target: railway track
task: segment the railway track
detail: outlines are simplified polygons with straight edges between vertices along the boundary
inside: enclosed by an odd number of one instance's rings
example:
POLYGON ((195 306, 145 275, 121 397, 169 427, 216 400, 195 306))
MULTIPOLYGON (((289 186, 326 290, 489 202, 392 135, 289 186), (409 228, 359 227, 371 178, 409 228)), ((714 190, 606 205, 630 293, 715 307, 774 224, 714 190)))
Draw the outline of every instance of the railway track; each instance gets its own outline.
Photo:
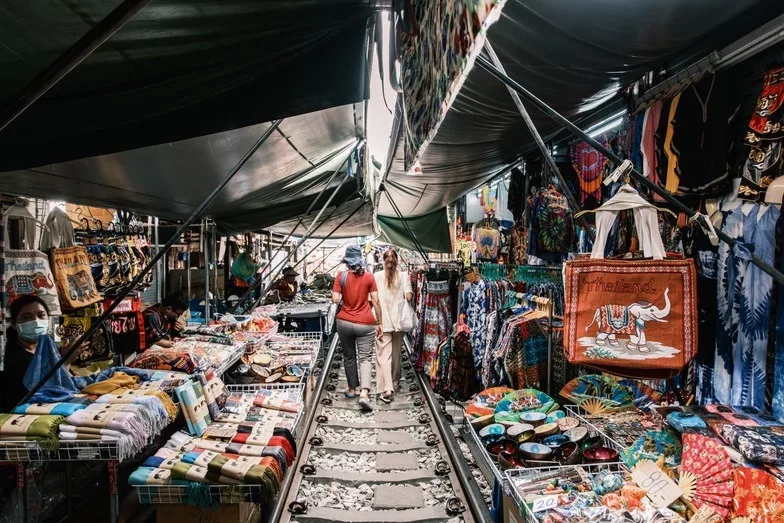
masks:
POLYGON ((346 399, 343 394, 346 384, 340 350, 335 336, 324 359, 311 410, 303 430, 305 434, 294 470, 285 483, 271 520, 286 523, 329 523, 443 522, 450 523, 489 521, 489 513, 470 474, 452 435, 441 419, 432 392, 423 388, 424 382, 405 357, 400 389, 389 406, 377 399, 375 390, 371 391, 374 409, 371 413, 361 411, 355 400, 346 399))

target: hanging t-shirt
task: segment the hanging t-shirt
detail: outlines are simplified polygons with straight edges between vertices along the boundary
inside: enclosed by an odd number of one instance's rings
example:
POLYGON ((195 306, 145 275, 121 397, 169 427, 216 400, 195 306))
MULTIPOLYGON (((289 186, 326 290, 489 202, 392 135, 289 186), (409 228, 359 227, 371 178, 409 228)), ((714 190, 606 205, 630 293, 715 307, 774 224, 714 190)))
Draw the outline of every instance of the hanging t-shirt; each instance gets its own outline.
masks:
POLYGON ((347 275, 345 286, 341 287, 343 273, 338 273, 333 288, 333 292, 342 293, 342 303, 340 311, 337 316, 337 319, 359 324, 372 325, 376 323, 369 301, 369 294, 378 290, 373 274, 366 271, 359 277, 352 271, 347 275))
POLYGON ((498 229, 487 227, 476 227, 474 231, 474 241, 476 245, 476 253, 478 259, 495 261, 498 257, 500 245, 500 233, 498 229))

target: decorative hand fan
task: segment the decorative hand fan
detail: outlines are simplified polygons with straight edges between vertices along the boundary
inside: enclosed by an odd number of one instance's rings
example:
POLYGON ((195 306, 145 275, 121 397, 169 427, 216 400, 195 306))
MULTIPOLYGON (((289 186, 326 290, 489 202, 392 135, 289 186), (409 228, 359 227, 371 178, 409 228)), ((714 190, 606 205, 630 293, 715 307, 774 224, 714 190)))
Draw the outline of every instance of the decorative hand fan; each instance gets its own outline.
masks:
POLYGON ((732 521, 742 522, 744 518, 753 523, 778 523, 784 520, 784 484, 772 475, 764 470, 747 467, 738 467, 733 472, 733 478, 735 483, 734 510, 734 515, 739 516, 732 521))
POLYGON ((665 431, 648 431, 633 444, 625 449, 620 454, 622 459, 628 467, 633 467, 639 461, 643 459, 649 459, 655 462, 662 457, 664 458, 664 465, 668 467, 673 467, 680 464, 682 451, 681 443, 670 433, 665 431))
POLYGON ((626 388, 632 398, 633 403, 635 407, 644 412, 648 412, 653 407, 659 404, 662 398, 662 394, 643 382, 636 380, 629 379, 619 380, 618 384, 626 388))
POLYGON ((523 389, 521 390, 513 391, 505 395, 495 408, 494 418, 496 423, 511 422, 520 422, 520 414, 524 412, 538 412, 546 414, 557 408, 557 404, 551 397, 544 393, 535 389, 523 389))
POLYGON ((747 517, 736 517, 731 520, 731 523, 753 523, 751 518, 747 517))
POLYGON ((561 396, 573 402, 591 414, 623 410, 633 406, 633 400, 628 390, 610 377, 599 375, 586 375, 575 378, 565 385, 560 392, 561 396))
POLYGON ((684 498, 691 502, 698 508, 707 506, 715 512, 725 518, 729 515, 735 493, 735 484, 732 473, 733 467, 732 463, 722 444, 710 437, 700 434, 687 433, 682 436, 683 446, 679 485, 684 493, 684 498))
POLYGON ((476 418, 493 414, 498 403, 503 399, 505 395, 513 391, 513 389, 506 387, 493 387, 485 390, 477 394, 472 401, 466 408, 465 412, 467 417, 476 418))

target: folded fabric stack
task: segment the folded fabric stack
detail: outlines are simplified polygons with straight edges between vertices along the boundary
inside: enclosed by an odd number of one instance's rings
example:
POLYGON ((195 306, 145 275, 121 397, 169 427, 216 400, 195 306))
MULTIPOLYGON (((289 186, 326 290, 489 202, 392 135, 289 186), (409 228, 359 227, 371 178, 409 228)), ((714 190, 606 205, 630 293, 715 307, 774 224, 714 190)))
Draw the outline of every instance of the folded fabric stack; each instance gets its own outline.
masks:
POLYGON ((59 445, 58 435, 58 427, 67 419, 63 416, 49 415, 15 414, 0 414, 0 441, 36 441, 43 449, 57 449, 59 445))
POLYGON ((222 382, 216 377, 207 373, 176 389, 190 434, 181 431, 174 433, 165 446, 144 462, 141 468, 132 474, 129 481, 133 485, 177 485, 185 482, 201 484, 226 485, 249 484, 261 487, 262 497, 271 500, 277 493, 287 468, 293 464, 296 456, 296 443, 291 430, 298 409, 300 388, 271 391, 264 390, 242 394, 228 394, 222 382), (257 403, 278 407, 272 410, 257 403), (215 412, 214 405, 223 407, 215 412), (216 413, 214 420, 209 410, 216 413))
POLYGON ((299 397, 299 389, 293 388, 288 389, 262 389, 257 392, 253 402, 255 406, 287 412, 295 413, 299 411, 301 407, 301 403, 299 397))
POLYGON ((190 433, 199 436, 201 436, 206 428, 212 421, 206 399, 201 384, 197 382, 190 381, 176 388, 175 391, 180 402, 183 408, 183 413, 190 433))

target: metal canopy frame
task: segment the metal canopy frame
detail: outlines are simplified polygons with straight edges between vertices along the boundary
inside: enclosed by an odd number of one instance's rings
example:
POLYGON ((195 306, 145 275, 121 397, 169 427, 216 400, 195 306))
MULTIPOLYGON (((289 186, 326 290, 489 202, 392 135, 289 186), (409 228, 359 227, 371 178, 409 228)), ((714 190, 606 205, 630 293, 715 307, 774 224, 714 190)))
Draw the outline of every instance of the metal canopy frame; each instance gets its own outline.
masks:
POLYGON ((203 201, 182 224, 162 248, 158 249, 154 257, 128 285, 124 287, 111 304, 95 322, 75 341, 71 347, 25 396, 18 405, 26 404, 32 396, 39 391, 42 387, 73 355, 80 345, 87 341, 108 318, 120 303, 145 277, 157 264, 168 250, 177 242, 190 225, 200 218, 210 204, 262 145, 277 129, 283 120, 281 119, 273 122, 231 170, 216 188, 212 190, 203 201))
MULTIPOLYGON (((623 160, 551 107, 502 71, 484 56, 480 55, 475 59, 477 64, 506 85, 510 89, 525 98, 547 115, 565 128, 576 137, 584 141, 600 152, 617 166, 620 166, 623 160)), ((712 226, 708 224, 708 218, 692 209, 640 173, 633 167, 629 174, 636 181, 665 199, 670 206, 694 219, 706 230, 712 230, 712 226)), ((750 261, 773 278, 778 284, 784 284, 784 275, 771 265, 752 253, 750 261)), ((734 248, 738 242, 720 230, 714 230, 719 239, 734 248)), ((545 157, 552 161, 550 153, 546 152, 545 157)))
MULTIPOLYGON (((349 177, 349 173, 347 168, 345 175, 338 186, 334 190, 306 231, 303 237, 294 249, 291 249, 284 259, 276 264, 274 268, 270 268, 268 275, 269 281, 260 294, 260 300, 267 294, 279 273, 289 261, 300 245, 310 238, 321 225, 316 226, 324 212, 329 206, 344 184, 349 177)), ((303 223, 304 217, 310 214, 318 201, 337 175, 351 159, 352 155, 364 145, 365 140, 363 139, 356 143, 353 150, 333 173, 309 206, 305 213, 299 217, 296 223, 281 244, 286 244, 297 230, 303 223)), ((232 309, 232 313, 236 313, 254 291, 260 287, 263 279, 259 277, 247 290, 232 309)), ((336 212, 339 206, 336 206, 330 216, 336 212)), ((271 255, 269 261, 270 266, 272 262, 271 255)), ((332 235, 336 231, 332 231, 328 236, 332 235)), ((350 213, 351 217, 357 212, 350 213)), ((341 225, 347 221, 346 219, 341 225)))

